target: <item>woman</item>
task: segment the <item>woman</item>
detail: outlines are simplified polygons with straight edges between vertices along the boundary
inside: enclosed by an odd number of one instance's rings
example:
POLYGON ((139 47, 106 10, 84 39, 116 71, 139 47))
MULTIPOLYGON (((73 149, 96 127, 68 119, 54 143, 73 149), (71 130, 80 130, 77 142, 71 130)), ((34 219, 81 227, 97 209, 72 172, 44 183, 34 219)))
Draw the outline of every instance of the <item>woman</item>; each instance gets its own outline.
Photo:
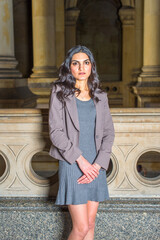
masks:
POLYGON ((50 136, 53 145, 51 146, 50 155, 59 160, 59 188, 56 203, 58 205, 67 205, 72 219, 73 228, 70 234, 68 240, 90 240, 94 239, 94 231, 96 214, 98 209, 99 202, 103 201, 109 198, 106 180, 106 170, 109 164, 111 150, 114 138, 114 130, 111 116, 109 110, 106 94, 99 87, 99 81, 93 56, 90 50, 84 46, 76 46, 69 50, 65 60, 60 67, 59 79, 53 85, 50 102, 49 118, 50 136))

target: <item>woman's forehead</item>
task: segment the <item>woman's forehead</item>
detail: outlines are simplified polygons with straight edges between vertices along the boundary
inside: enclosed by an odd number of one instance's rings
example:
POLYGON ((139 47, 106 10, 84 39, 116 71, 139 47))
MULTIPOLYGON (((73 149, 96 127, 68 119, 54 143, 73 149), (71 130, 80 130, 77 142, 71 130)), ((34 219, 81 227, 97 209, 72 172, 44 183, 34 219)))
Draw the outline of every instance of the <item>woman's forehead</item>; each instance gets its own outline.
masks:
POLYGON ((84 61, 90 58, 88 56, 86 53, 80 52, 75 54, 72 56, 72 61, 75 60, 80 61, 84 61))

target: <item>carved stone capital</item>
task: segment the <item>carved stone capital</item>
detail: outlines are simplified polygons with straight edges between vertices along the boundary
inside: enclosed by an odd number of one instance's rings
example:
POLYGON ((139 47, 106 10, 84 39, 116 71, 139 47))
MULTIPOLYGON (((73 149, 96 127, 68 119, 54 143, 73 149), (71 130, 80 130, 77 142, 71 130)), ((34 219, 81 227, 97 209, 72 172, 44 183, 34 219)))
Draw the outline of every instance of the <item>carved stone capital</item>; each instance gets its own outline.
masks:
POLYGON ((134 25, 135 23, 135 9, 131 7, 127 7, 126 9, 126 7, 122 7, 119 11, 119 15, 122 23, 124 25, 134 25))
POLYGON ((72 8, 70 9, 66 9, 65 13, 66 25, 75 25, 77 20, 79 16, 80 10, 76 8, 72 8))

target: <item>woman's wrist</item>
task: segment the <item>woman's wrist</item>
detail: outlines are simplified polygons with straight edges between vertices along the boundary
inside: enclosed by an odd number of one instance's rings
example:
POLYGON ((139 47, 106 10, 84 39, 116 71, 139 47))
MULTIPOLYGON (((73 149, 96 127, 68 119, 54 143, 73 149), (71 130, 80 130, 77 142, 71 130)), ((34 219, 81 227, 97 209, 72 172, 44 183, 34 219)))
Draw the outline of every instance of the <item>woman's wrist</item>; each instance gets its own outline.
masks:
POLYGON ((78 163, 82 161, 82 157, 84 156, 80 155, 77 159, 76 162, 78 162, 78 163))

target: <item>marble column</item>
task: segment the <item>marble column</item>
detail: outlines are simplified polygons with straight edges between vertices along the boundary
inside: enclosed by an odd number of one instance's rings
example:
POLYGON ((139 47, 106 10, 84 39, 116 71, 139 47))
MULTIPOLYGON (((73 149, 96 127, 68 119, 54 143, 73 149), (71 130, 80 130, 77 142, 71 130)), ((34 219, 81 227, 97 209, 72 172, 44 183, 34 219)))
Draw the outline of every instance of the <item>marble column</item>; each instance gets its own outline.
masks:
POLYGON ((76 24, 80 11, 80 10, 75 7, 67 9, 65 11, 65 43, 66 41, 65 48, 67 54, 67 51, 71 48, 76 45, 76 24))
POLYGON ((130 85, 133 79, 132 78, 132 72, 134 68, 135 64, 135 8, 133 7, 128 6, 124 6, 120 9, 119 13, 122 24, 122 36, 123 34, 122 41, 122 78, 123 98, 123 107, 134 107, 135 105, 135 96, 132 94, 130 85))
POLYGON ((134 91, 137 96, 138 102, 138 107, 159 107, 160 105, 160 1, 158 0, 151 1, 149 0, 145 0, 144 3, 144 24, 143 51, 143 65, 140 76, 138 78, 138 83, 133 88, 134 91))
POLYGON ((32 7, 33 41, 33 72, 28 80, 29 87, 33 93, 38 96, 37 103, 37 107, 44 108, 48 106, 51 84, 57 77, 56 61, 55 30, 55 0, 32 0, 32 7))
POLYGON ((27 87, 27 81, 22 78, 22 74, 21 73, 17 68, 18 62, 15 57, 14 38, 13 15, 13 1, 11 0, 0 0, 0 107, 3 108, 14 108, 23 107, 34 106, 34 103, 30 103, 32 102, 32 95, 27 87))

